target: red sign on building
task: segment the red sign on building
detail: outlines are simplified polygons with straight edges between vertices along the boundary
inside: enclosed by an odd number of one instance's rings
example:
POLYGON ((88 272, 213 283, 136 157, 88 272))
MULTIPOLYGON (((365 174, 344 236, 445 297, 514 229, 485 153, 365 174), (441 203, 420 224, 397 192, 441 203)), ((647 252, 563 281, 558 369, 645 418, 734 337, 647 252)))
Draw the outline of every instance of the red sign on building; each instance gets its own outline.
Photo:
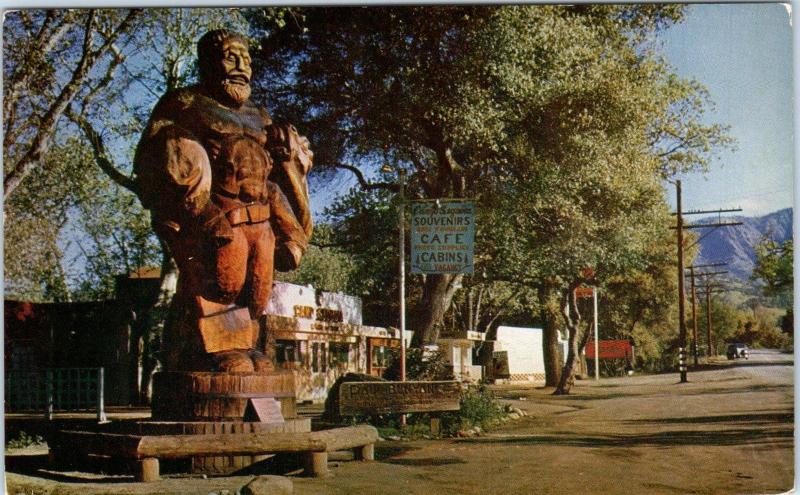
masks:
MULTIPOLYGON (((618 359, 622 358, 633 359, 633 347, 628 340, 599 340, 599 351, 600 359, 618 359)), ((594 359, 595 355, 595 347, 593 341, 589 341, 586 346, 586 359, 594 359)))

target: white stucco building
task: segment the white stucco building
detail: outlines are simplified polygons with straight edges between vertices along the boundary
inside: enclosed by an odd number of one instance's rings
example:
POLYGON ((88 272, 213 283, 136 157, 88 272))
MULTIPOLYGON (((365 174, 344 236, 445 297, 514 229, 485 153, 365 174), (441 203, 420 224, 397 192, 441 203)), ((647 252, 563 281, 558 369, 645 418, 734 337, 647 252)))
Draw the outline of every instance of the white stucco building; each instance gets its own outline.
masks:
MULTIPOLYGON (((499 380, 545 382, 545 373, 543 349, 543 330, 539 328, 531 328, 504 326, 499 325, 493 351, 495 362, 499 359, 507 359, 508 377, 504 377, 499 380)), ((562 356, 566 356, 567 342, 559 336, 559 342, 562 347, 562 356)))

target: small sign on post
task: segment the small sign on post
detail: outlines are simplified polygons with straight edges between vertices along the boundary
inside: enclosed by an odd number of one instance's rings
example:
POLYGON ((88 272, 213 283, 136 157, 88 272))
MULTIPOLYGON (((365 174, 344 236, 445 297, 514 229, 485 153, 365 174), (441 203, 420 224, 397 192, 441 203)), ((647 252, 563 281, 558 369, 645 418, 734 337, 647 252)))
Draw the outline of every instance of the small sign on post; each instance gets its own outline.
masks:
POLYGON ((262 397, 258 398, 249 398, 243 418, 244 421, 253 421, 270 424, 284 424, 284 419, 281 410, 280 402, 274 398, 268 397, 262 397))
POLYGON ((441 199, 432 201, 417 201, 411 203, 411 272, 415 274, 459 274, 474 273, 473 261, 475 222, 475 206, 474 201, 441 199))

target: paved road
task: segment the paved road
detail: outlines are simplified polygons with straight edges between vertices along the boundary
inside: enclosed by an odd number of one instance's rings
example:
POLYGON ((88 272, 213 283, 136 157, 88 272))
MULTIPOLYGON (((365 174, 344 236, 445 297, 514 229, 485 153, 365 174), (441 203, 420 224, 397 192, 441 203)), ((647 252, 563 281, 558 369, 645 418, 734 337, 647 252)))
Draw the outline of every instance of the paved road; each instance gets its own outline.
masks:
POLYGON ((730 364, 746 367, 749 365, 754 366, 780 366, 782 371, 792 371, 794 361, 793 354, 773 349, 749 349, 749 359, 745 360, 735 360, 730 364))
POLYGON ((618 494, 759 494, 784 492, 793 485, 793 356, 775 351, 755 351, 751 360, 730 362, 720 360, 701 371, 689 371, 689 383, 680 384, 678 374, 627 377, 579 382, 571 396, 554 397, 549 390, 506 386, 496 390, 508 402, 529 411, 530 416, 478 438, 429 442, 387 442, 378 450, 385 458, 367 471, 352 463, 340 466, 331 480, 297 480, 295 486, 298 494, 374 493, 377 486, 384 494, 420 493, 618 494))
MULTIPOLYGON (((332 476, 324 479, 294 478, 296 495, 351 494, 557 494, 760 494, 785 492, 793 485, 793 356, 775 351, 754 351, 750 360, 730 362, 723 359, 689 374, 690 383, 680 384, 677 373, 578 382, 571 396, 554 397, 549 390, 531 387, 498 386, 496 392, 505 401, 528 411, 530 415, 477 438, 428 441, 380 442, 376 448, 377 462, 367 464, 350 462, 332 464, 332 476)), ((114 483, 88 483, 68 473, 39 478, 10 474, 14 486, 35 486, 38 493, 85 494, 204 494, 226 488, 232 493, 250 480, 246 477, 167 480, 150 484, 133 484, 117 478, 114 483)))

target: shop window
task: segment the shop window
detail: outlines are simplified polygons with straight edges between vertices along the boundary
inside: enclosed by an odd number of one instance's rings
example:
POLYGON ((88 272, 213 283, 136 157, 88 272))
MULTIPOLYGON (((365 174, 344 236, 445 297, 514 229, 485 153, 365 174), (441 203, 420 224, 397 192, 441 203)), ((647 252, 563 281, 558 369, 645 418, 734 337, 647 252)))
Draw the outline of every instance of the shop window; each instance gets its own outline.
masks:
POLYGON ((350 357, 351 344, 347 343, 342 343, 332 342, 330 345, 330 363, 331 367, 341 367, 345 368, 348 366, 350 357))
POLYGON ((281 368, 288 369, 296 369, 301 366, 304 343, 305 342, 293 340, 276 340, 275 345, 275 355, 277 363, 281 368))
POLYGON ((373 344, 371 348, 370 373, 375 376, 381 376, 392 360, 393 357, 399 355, 398 349, 384 345, 379 345, 373 344))
POLYGON ((475 346, 471 346, 471 364, 474 365, 479 365, 481 364, 480 353, 481 349, 480 345, 473 345, 475 346))

